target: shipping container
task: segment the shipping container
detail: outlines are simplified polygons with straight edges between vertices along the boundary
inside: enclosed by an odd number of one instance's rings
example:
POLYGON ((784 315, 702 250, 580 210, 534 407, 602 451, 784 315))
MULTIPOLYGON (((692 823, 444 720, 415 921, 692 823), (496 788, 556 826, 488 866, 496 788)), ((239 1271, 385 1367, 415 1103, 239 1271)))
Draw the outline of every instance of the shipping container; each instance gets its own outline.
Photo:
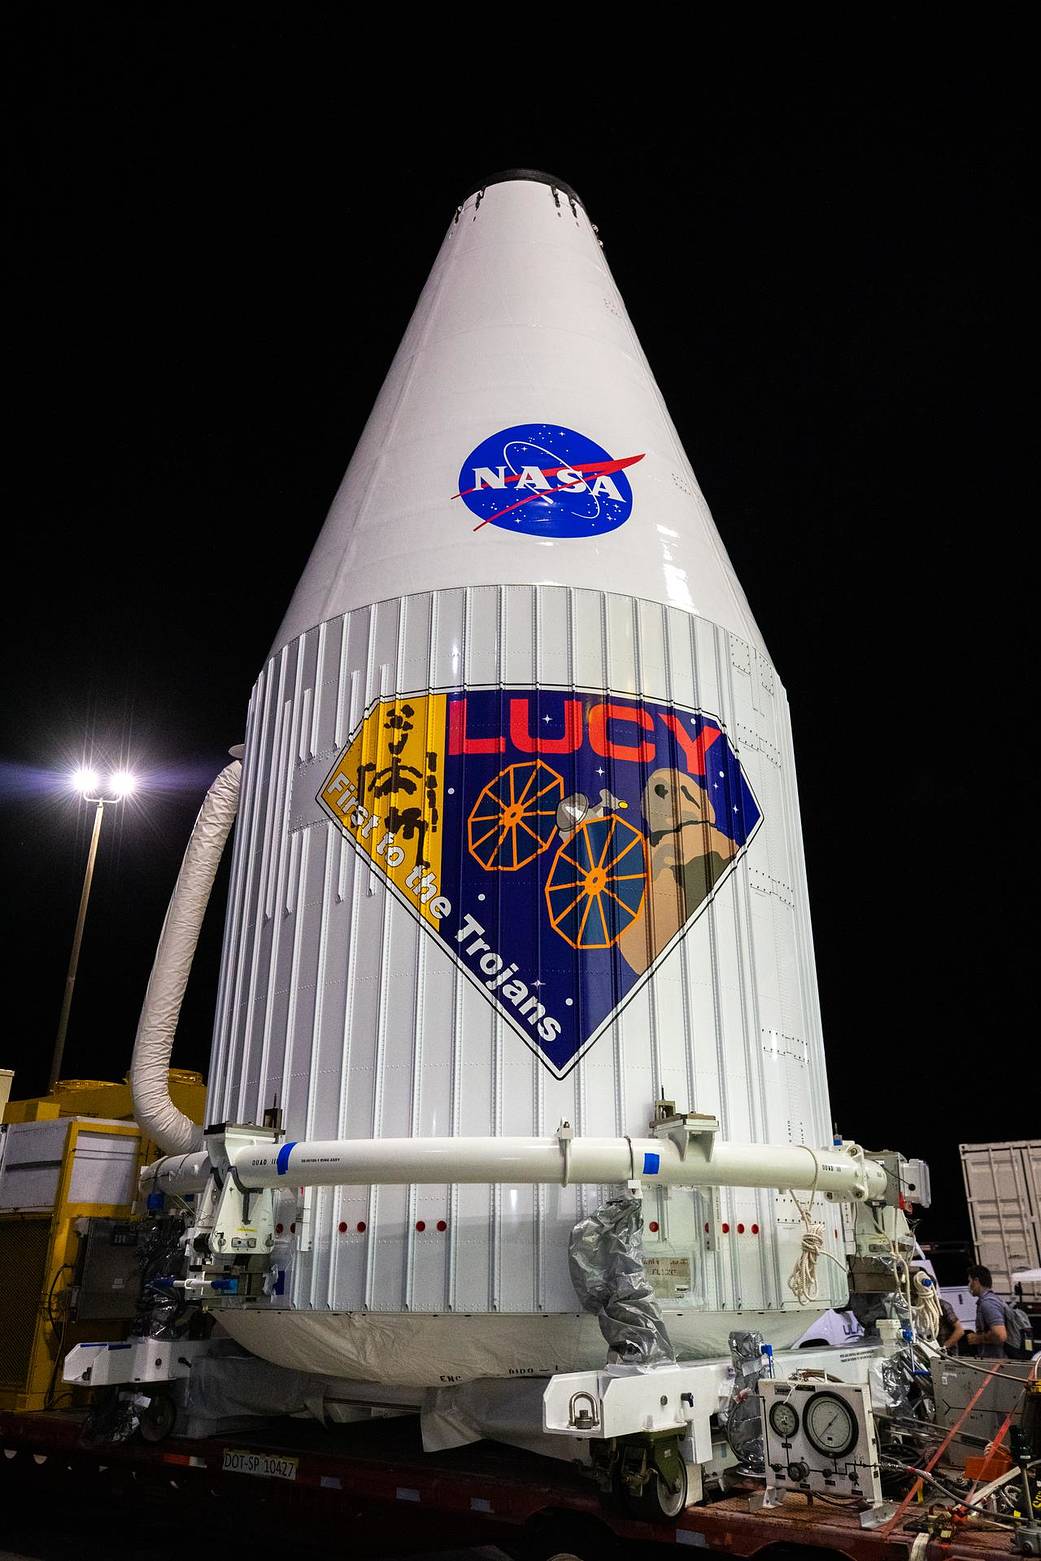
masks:
MULTIPOLYGON (((960 1145, 960 1152, 977 1262, 991 1270, 995 1292, 1007 1296, 1013 1294, 1013 1274, 1041 1269, 1041 1140, 960 1145)), ((1023 1283, 1023 1298, 1041 1305, 1041 1280, 1023 1283)))

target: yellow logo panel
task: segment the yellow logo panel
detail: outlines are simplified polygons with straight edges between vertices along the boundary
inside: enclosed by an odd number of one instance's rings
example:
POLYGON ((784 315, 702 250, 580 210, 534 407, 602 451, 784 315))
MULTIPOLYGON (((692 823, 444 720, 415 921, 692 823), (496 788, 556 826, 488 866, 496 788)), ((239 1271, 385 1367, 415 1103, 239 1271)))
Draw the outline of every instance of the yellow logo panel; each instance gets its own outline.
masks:
POLYGON ((422 919, 437 930, 450 907, 441 892, 445 756, 445 694, 432 694, 380 700, 367 714, 317 796, 320 803, 350 837, 354 845, 393 886, 422 919))

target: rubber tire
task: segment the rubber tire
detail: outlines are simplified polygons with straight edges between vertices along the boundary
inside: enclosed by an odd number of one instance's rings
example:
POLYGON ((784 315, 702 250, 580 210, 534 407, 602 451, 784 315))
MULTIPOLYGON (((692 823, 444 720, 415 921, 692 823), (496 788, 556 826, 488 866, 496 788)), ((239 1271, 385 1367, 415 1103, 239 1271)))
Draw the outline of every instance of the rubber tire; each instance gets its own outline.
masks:
POLYGON ((686 1465, 683 1465, 683 1473, 680 1490, 675 1494, 669 1492, 660 1474, 655 1470, 639 1493, 632 1492, 628 1487, 624 1487, 623 1498, 626 1509, 631 1516, 649 1522, 675 1522, 686 1508, 688 1496, 688 1479, 686 1465))
POLYGON ((148 1407, 141 1412, 139 1434, 144 1441, 154 1444, 165 1440, 173 1431, 177 1418, 177 1407, 168 1393, 158 1392, 151 1395, 148 1407))

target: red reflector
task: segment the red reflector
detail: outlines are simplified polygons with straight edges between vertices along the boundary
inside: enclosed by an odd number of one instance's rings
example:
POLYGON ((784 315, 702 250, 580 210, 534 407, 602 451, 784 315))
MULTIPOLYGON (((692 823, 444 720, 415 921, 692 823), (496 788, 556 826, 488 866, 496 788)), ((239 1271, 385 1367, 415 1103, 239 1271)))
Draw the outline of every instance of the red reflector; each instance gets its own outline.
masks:
POLYGON ((753 1224, 751 1227, 751 1234, 755 1235, 759 1234, 759 1228, 758 1224, 753 1224))
POLYGON ((737 1226, 737 1233, 744 1233, 745 1227, 743 1223, 739 1223, 737 1226))
POLYGON ((357 1225, 357 1231, 361 1233, 365 1232, 366 1228, 366 1221, 359 1221, 357 1225))
POLYGON ((348 1228, 347 1222, 341 1221, 338 1225, 338 1231, 342 1234, 347 1232, 348 1228))
POLYGON ((416 1222, 415 1228, 417 1232, 421 1232, 425 1231, 426 1225, 424 1220, 420 1220, 416 1222))
POLYGON ((648 1228, 652 1233, 659 1231, 659 1223, 656 1221, 650 1221, 648 1227, 648 1228))
POLYGON ((447 1223, 444 1219, 437 1221, 436 1228, 438 1232, 445 1232, 447 1229, 447 1223))
POLYGON ((721 1226, 722 1233, 729 1233, 730 1229, 729 1223, 724 1222, 721 1226))

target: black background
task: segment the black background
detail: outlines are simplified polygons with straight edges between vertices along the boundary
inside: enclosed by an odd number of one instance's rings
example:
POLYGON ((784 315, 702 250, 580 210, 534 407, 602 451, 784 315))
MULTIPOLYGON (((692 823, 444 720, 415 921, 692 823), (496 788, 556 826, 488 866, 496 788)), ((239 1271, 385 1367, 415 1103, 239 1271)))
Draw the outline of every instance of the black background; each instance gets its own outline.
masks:
MULTIPOLYGON (((930 1158, 939 1197, 924 1233, 958 1237, 966 1226, 956 1144, 1039 1133, 1037 1064, 1021 1017, 1032 961, 1019 931, 1032 792, 1027 758, 1033 689, 1019 670, 1030 643, 1028 486, 1016 480, 1018 365, 1029 317, 1020 146, 1028 131, 1026 96, 1008 76, 1014 37, 908 56, 886 38, 823 63, 798 50, 753 74, 735 42, 656 82, 636 58, 539 68, 484 46, 406 89, 386 48, 367 58, 346 11, 318 6, 287 13, 100 10, 36 16, 14 51, 22 106, 12 158, 13 276, 8 298, 10 436, 2 770, 4 1025, 0 1063, 17 1068, 16 1095, 44 1088, 87 843, 90 810, 62 794, 61 776, 83 757, 132 762, 148 785, 105 824, 63 1070, 66 1076, 122 1077, 168 894, 203 790, 242 731, 247 697, 459 198, 487 172, 518 165, 550 169, 581 194, 791 700, 834 1118, 846 1134, 930 1158)), ((174 1062, 205 1070, 219 950, 223 877, 189 987, 174 1062)))

